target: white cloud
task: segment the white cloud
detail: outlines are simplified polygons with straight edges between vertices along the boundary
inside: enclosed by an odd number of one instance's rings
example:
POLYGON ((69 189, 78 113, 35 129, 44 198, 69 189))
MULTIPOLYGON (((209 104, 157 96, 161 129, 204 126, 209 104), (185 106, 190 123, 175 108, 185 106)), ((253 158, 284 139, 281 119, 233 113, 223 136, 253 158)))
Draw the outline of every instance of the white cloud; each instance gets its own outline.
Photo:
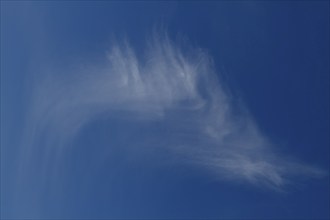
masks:
MULTIPOLYGON (((250 115, 235 103, 235 99, 226 92, 219 77, 215 72, 211 59, 207 53, 200 49, 192 48, 184 50, 167 38, 154 37, 150 42, 144 54, 137 54, 131 46, 127 43, 123 45, 116 44, 107 54, 107 63, 102 65, 91 65, 86 68, 65 71, 53 70, 51 73, 36 77, 34 90, 31 96, 31 109, 27 116, 28 120, 25 126, 26 133, 23 139, 25 150, 23 154, 27 162, 32 158, 28 155, 40 151, 44 156, 44 172, 50 172, 64 154, 72 139, 78 134, 82 127, 103 114, 111 115, 115 113, 135 121, 158 121, 173 129, 173 140, 168 144, 161 145, 178 157, 178 163, 184 162, 201 167, 218 177, 230 180, 244 181, 254 184, 268 185, 275 188, 282 188, 294 174, 302 174, 306 176, 317 176, 323 174, 320 170, 285 159, 273 151, 274 147, 271 143, 258 129, 250 115)), ((156 136, 160 143, 164 141, 161 136, 156 136)))

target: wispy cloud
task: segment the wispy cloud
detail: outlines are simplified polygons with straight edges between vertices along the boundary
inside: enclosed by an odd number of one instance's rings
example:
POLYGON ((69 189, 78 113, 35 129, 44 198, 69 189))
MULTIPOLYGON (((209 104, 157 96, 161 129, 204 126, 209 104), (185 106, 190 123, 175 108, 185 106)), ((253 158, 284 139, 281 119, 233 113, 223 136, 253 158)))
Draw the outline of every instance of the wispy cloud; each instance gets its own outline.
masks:
MULTIPOLYGON (((28 154, 43 154, 44 171, 48 172, 65 152, 71 141, 79 132, 83 126, 104 114, 120 116, 138 122, 157 121, 166 125, 172 132, 173 137, 169 143, 160 145, 175 155, 179 163, 183 162, 201 167, 218 177, 228 180, 243 181, 255 184, 266 185, 279 189, 286 185, 292 176, 301 175, 309 177, 322 175, 322 170, 286 159, 274 151, 275 147, 257 127, 252 118, 224 88, 221 79, 214 69, 212 60, 206 51, 196 48, 183 49, 167 37, 154 36, 148 43, 144 52, 137 54, 129 43, 115 44, 107 54, 107 60, 105 64, 91 64, 86 67, 73 70, 53 70, 49 73, 36 77, 34 90, 31 96, 31 107, 27 116, 28 120, 25 126, 26 133, 23 139, 25 151, 24 158, 29 158, 28 154)), ((159 143, 165 142, 165 138, 160 135, 156 137, 159 143)), ((139 146, 143 152, 143 146, 139 146)))

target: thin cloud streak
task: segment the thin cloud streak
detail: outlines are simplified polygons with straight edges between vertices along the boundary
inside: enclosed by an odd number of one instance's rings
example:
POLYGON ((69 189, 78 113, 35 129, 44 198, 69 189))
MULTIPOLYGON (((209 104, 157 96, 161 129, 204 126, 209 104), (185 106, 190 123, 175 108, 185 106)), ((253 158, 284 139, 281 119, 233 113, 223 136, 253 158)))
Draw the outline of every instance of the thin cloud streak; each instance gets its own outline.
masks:
MULTIPOLYGON (((186 163, 200 167, 222 179, 246 182, 258 185, 266 185, 276 189, 280 189, 289 183, 291 177, 298 175, 309 177, 316 177, 324 174, 319 169, 289 160, 274 152, 274 146, 258 129, 251 116, 235 102, 234 98, 226 91, 215 71, 210 57, 204 50, 192 48, 185 50, 173 42, 167 37, 154 37, 148 44, 146 51, 143 55, 137 54, 128 43, 121 44, 115 44, 107 54, 107 64, 71 71, 66 74, 57 74, 51 73, 36 77, 34 90, 31 96, 31 106, 25 128, 26 133, 23 139, 22 163, 21 172, 25 172, 26 167, 32 166, 31 161, 32 155, 40 154, 43 159, 38 162, 43 168, 41 177, 48 178, 52 172, 56 172, 56 167, 74 139, 85 125, 104 114, 114 115, 138 122, 158 121, 167 125, 173 132, 174 137, 170 143, 161 145, 179 158, 177 163, 186 163)), ((162 143, 161 136, 157 136, 158 142, 162 143)), ((141 145, 141 152, 147 150, 141 145)))

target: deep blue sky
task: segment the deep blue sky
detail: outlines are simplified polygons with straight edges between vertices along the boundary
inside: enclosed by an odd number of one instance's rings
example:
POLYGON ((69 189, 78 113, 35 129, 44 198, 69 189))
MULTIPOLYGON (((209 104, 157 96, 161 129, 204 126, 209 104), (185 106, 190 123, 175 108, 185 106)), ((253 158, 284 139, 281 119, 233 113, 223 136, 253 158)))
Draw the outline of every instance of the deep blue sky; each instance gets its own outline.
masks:
MULTIPOLYGON (((210 2, 159 2, 55 1, 1 1, 1 218, 10 218, 202 218, 307 218, 329 218, 329 11, 329 1, 276 1, 262 2, 258 1, 210 2), (158 127, 157 122, 138 124, 127 119, 122 119, 112 115, 93 119, 74 138, 72 146, 59 163, 62 182, 42 192, 42 206, 36 209, 33 187, 34 180, 38 183, 41 174, 30 168, 27 183, 17 181, 20 153, 24 147, 20 140, 24 132, 30 98, 27 94, 34 88, 33 77, 36 72, 54 69, 69 69, 78 64, 82 66, 104 62, 106 52, 116 40, 128 39, 139 55, 144 49, 145 42, 152 32, 165 30, 172 39, 184 38, 194 47, 204 48, 212 58, 217 73, 234 97, 238 97, 263 133, 271 140, 276 150, 287 156, 320 168, 328 174, 324 177, 315 179, 293 177, 291 185, 280 192, 242 182, 225 181, 207 174, 202 170, 186 164, 165 163, 170 157, 161 149, 156 153, 144 154, 133 148, 129 155, 121 147, 133 141, 145 140, 150 136, 166 136, 168 131, 158 127), (90 163, 97 163, 110 142, 117 147, 112 150, 107 159, 96 171, 90 171, 90 163), (16 187, 20 188, 18 199, 13 199, 16 187)), ((44 153, 38 151, 30 160, 41 161, 44 153)), ((65 72, 57 72, 62 78, 66 78, 65 72)), ((42 145, 42 140, 36 144, 42 145)))

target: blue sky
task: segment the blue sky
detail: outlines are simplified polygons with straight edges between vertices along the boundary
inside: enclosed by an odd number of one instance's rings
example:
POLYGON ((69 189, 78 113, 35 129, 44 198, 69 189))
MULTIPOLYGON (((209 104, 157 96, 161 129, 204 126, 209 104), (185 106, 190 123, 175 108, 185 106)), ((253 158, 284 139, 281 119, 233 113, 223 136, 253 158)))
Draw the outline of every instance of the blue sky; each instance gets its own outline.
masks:
POLYGON ((1 218, 93 218, 205 218, 304 219, 329 218, 329 1, 294 1, 262 2, 258 1, 212 2, 123 2, 91 1, 1 1, 1 218))

